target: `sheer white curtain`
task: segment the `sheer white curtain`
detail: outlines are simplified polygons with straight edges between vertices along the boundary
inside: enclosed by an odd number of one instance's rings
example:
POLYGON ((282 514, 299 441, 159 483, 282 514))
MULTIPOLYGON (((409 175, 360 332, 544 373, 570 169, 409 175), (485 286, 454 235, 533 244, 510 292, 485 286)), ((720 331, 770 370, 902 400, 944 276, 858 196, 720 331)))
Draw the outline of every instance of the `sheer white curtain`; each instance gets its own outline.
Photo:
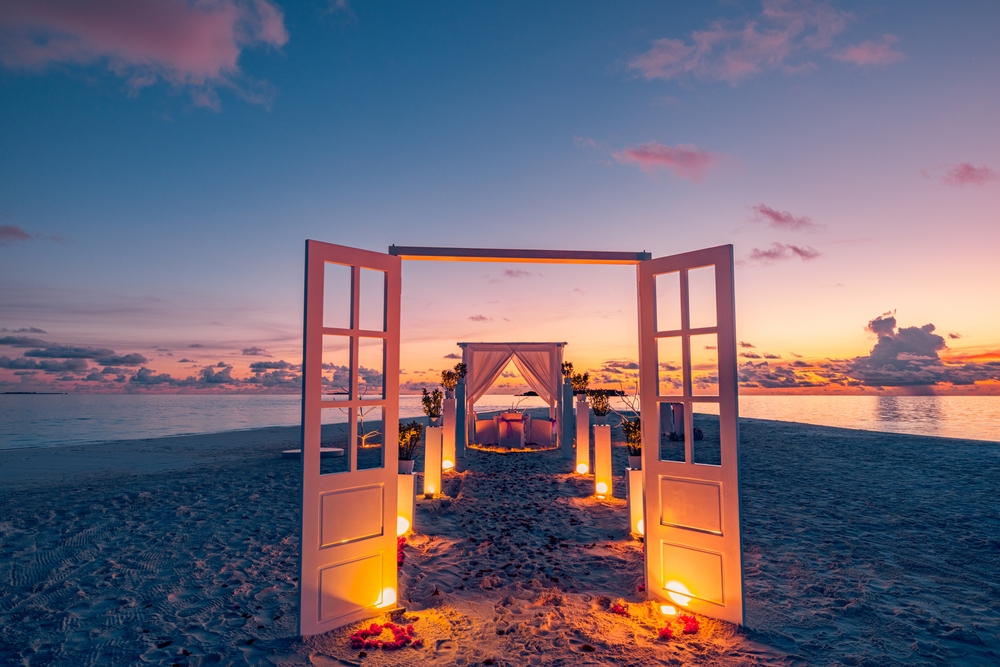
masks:
POLYGON ((474 405, 476 401, 484 395, 499 376, 514 353, 509 346, 502 349, 486 350, 476 349, 471 357, 466 380, 467 401, 469 406, 474 405))
POLYGON ((513 362, 529 386, 536 391, 543 400, 552 407, 555 403, 560 389, 561 374, 553 376, 552 352, 547 350, 541 351, 529 351, 515 350, 513 362))

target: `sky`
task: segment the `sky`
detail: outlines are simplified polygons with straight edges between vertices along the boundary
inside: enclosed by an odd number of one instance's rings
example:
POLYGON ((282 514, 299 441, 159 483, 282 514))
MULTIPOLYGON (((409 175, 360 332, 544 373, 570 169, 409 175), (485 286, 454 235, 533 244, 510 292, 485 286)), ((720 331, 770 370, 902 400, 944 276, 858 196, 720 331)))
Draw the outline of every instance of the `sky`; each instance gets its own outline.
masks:
MULTIPOLYGON (((8 0, 0 6, 0 391, 129 392, 298 392, 301 355, 304 239, 313 239, 379 251, 398 245, 646 251, 657 257, 723 244, 734 245, 741 391, 748 393, 1000 393, 1000 262, 1000 41, 997 3, 869 2, 398 3, 254 0, 8 0)), ((401 374, 404 390, 417 390, 454 362, 458 341, 567 341, 566 357, 603 387, 630 380, 637 356, 635 267, 406 262, 403 269, 401 374)), ((524 388, 514 372, 500 390, 524 388)))

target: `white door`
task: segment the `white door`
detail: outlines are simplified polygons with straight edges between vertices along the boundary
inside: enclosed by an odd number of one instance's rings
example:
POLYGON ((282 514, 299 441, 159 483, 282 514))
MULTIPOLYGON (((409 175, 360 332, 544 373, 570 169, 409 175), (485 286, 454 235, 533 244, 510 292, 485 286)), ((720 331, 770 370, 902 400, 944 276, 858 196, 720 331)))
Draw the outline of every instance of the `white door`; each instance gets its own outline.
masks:
POLYGON ((733 262, 733 247, 728 245, 639 262, 638 266, 640 385, 642 428, 642 466, 644 475, 645 559, 647 595, 668 605, 743 625, 744 621, 742 559, 740 524, 738 412, 733 262))
POLYGON ((397 594, 396 534, 399 379, 399 337, 401 261, 398 257, 310 240, 306 242, 306 262, 303 369, 301 570, 300 575, 300 634, 306 636, 322 633, 395 606, 397 594))

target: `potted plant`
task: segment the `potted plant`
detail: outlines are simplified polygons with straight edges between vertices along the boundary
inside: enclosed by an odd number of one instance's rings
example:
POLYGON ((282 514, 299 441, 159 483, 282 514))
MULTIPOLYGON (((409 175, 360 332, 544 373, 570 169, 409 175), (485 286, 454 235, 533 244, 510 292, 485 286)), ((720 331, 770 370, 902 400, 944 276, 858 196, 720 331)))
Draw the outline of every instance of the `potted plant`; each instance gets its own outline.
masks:
POLYGON ((438 388, 429 393, 425 387, 422 391, 421 403, 424 414, 428 416, 431 425, 435 426, 439 425, 439 420, 443 411, 443 401, 444 395, 438 388))
POLYGON ((565 362, 565 360, 562 364, 562 374, 564 378, 571 378, 573 374, 574 367, 572 362, 565 362))
POLYGON ((453 370, 446 370, 441 372, 441 385, 445 388, 445 398, 455 398, 454 393, 459 380, 465 377, 467 370, 467 366, 461 362, 456 364, 453 370))
POLYGON ((588 390, 587 394, 590 398, 591 407, 595 416, 595 423, 599 425, 606 424, 607 415, 611 409, 608 394, 605 390, 588 390))
POLYGON ((589 373, 574 373, 569 376, 574 394, 586 394, 589 381, 589 373))
POLYGON ((627 416, 614 410, 621 419, 622 430, 625 436, 630 469, 641 469, 642 440, 641 421, 638 396, 638 382, 636 381, 634 394, 625 393, 624 386, 620 383, 622 388, 619 395, 632 416, 627 416))
POLYGON ((398 474, 412 474, 414 465, 414 461, 418 452, 420 439, 424 430, 424 425, 416 421, 412 421, 404 425, 405 424, 401 424, 399 429, 398 456, 398 474))
POLYGON ((635 419, 623 420, 622 427, 626 440, 626 447, 628 452, 629 468, 636 469, 641 469, 641 455, 642 451, 641 444, 642 435, 641 430, 641 419, 637 417, 635 419))

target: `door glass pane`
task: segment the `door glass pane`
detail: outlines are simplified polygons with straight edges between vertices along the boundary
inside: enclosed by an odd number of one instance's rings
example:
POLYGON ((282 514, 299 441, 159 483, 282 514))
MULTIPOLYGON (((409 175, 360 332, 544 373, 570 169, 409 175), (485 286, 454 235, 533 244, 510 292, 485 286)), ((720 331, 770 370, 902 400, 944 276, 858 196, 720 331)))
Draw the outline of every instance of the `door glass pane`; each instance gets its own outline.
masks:
POLYGON ((682 403, 670 402, 660 402, 659 407, 659 460, 664 461, 685 462, 684 424, 684 407, 682 403))
POLYGON ((349 410, 338 408, 328 408, 323 411, 324 424, 321 428, 321 447, 320 470, 321 475, 341 473, 349 471, 351 441, 349 437, 350 427, 347 421, 349 417, 349 410), (328 419, 337 421, 337 423, 327 423, 328 419))
POLYGON ((383 420, 384 408, 379 406, 357 408, 357 415, 358 470, 384 467, 384 427, 383 420))
POLYGON ((679 396, 683 394, 682 353, 681 337, 677 336, 657 339, 658 383, 658 395, 663 396, 679 396))
POLYGON ((721 446, 719 412, 719 403, 692 403, 693 430, 692 434, 693 462, 697 464, 721 466, 721 446))
POLYGON ((368 331, 385 331, 385 304, 386 272, 361 267, 360 274, 360 291, 359 328, 368 331))
POLYGON ((323 335, 322 381, 322 401, 338 401, 350 399, 350 344, 351 338, 346 336, 323 335))
POLYGON ((688 270, 689 315, 690 315, 690 328, 713 327, 717 325, 715 265, 688 270))
POLYGON ((351 267, 339 264, 325 263, 324 268, 323 317, 323 326, 331 328, 342 328, 347 329, 351 327, 351 299, 352 295, 351 276, 351 267))
POLYGON ((655 275, 656 311, 656 331, 675 331, 682 329, 681 318, 680 283, 679 271, 655 275))
POLYGON ((718 335, 713 333, 690 336, 692 380, 692 396, 719 396, 718 374, 718 335))
POLYGON ((359 398, 363 400, 379 400, 384 398, 384 355, 385 343, 384 339, 368 338, 359 338, 358 368, 358 390, 359 398))

